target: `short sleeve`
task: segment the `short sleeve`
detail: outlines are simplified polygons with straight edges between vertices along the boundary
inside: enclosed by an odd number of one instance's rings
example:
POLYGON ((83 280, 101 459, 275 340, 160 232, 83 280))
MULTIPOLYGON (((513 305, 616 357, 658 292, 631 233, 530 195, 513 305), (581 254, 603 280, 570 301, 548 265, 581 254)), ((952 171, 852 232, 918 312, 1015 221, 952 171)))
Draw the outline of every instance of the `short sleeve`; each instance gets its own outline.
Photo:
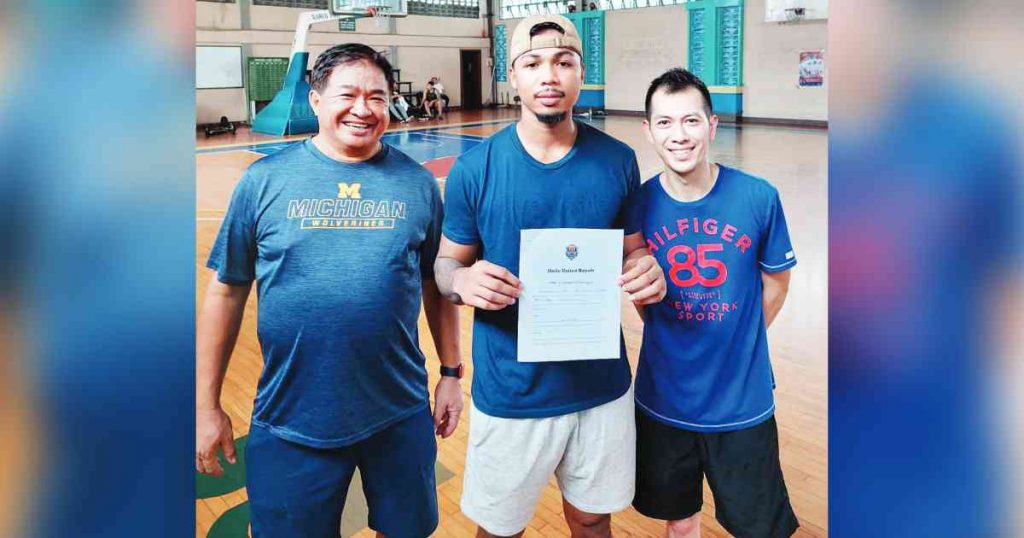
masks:
POLYGON ((791 242, 783 209, 778 192, 773 189, 768 208, 767 217, 764 222, 764 228, 762 232, 762 239, 758 254, 758 259, 762 272, 773 273, 784 271, 796 265, 797 261, 791 242))
POLYGON ((255 227, 256 204, 253 189, 253 180, 250 172, 246 172, 235 188, 227 211, 207 262, 207 267, 216 271, 218 280, 223 283, 231 285, 242 285, 251 283, 255 278, 255 265, 257 252, 255 227))
POLYGON ((426 235, 420 249, 420 270, 422 278, 428 278, 432 279, 434 275, 433 267, 439 248, 441 233, 441 229, 444 218, 444 207, 441 198, 440 191, 435 181, 431 178, 431 184, 430 188, 431 194, 431 220, 426 232, 426 235))
POLYGON ((640 176, 639 168, 634 154, 630 157, 630 162, 627 169, 627 193, 625 205, 621 214, 620 224, 624 230, 624 235, 630 235, 642 231, 642 221, 643 213, 640 176))
POLYGON ((474 175, 461 164, 460 160, 456 160, 448 175, 445 186, 443 234, 450 240, 463 245, 474 245, 480 243, 480 238, 477 220, 476 193, 476 184, 474 175))

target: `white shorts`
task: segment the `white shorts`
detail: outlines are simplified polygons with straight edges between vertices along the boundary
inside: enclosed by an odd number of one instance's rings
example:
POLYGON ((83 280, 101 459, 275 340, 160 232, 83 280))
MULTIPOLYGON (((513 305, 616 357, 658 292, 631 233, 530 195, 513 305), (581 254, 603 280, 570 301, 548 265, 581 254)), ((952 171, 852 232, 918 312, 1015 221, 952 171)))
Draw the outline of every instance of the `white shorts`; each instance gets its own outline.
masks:
POLYGON ((532 518, 538 501, 552 474, 556 476, 564 499, 581 511, 596 514, 606 514, 622 510, 629 506, 634 496, 635 468, 635 420, 632 387, 626 394, 614 401, 589 409, 556 417, 529 419, 511 419, 488 416, 472 405, 470 412, 470 429, 461 502, 461 511, 489 533, 502 536, 513 535, 525 529, 532 518))

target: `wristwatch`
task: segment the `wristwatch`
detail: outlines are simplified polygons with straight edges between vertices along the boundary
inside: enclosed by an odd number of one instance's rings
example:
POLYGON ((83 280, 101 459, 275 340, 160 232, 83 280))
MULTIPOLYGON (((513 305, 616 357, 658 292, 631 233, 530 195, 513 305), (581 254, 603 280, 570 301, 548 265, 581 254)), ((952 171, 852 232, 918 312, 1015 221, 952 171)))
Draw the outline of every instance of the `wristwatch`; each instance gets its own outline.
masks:
POLYGON ((464 363, 460 363, 457 367, 447 367, 443 365, 440 366, 440 373, 442 377, 454 377, 458 379, 462 378, 464 374, 464 363))

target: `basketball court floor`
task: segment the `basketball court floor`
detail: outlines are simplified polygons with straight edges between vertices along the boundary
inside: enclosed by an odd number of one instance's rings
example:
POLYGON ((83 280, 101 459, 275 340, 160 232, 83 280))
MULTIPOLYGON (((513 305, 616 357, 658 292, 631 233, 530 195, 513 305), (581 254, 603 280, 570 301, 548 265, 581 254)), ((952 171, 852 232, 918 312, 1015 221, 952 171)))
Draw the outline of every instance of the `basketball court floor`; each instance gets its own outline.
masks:
MULTIPOLYGON (((768 179, 779 189, 799 263, 793 271, 787 303, 769 332, 772 362, 778 387, 776 392, 781 458, 788 489, 801 525, 796 537, 827 537, 827 131, 823 129, 721 124, 712 149, 712 159, 768 179)), ((196 279, 197 314, 211 273, 204 265, 235 185, 249 164, 309 135, 279 138, 253 134, 242 128, 235 135, 209 138, 197 135, 197 220, 196 279)), ((411 156, 433 173, 443 190, 444 180, 456 156, 518 119, 518 110, 501 109, 450 114, 446 123, 431 122, 391 128, 384 141, 411 156)), ((247 535, 248 515, 244 485, 243 458, 221 478, 197 475, 197 537, 225 538, 247 535)), ((256 334, 256 293, 252 293, 224 385, 222 404, 231 417, 239 450, 244 447, 262 360, 256 334)), ((454 436, 438 442, 437 472, 440 524, 435 536, 473 537, 476 526, 458 511, 468 431, 466 412, 454 436)), ((660 161, 643 136, 639 117, 580 118, 635 148, 644 181, 661 170, 660 161)), ((527 537, 568 536, 557 485, 551 480, 526 532, 527 537)), ((655 537, 664 535, 664 522, 648 519, 630 509, 612 516, 612 530, 616 537, 655 537)), ((351 487, 341 527, 342 536, 373 537, 366 525, 366 507, 357 478, 351 487)), ((630 362, 635 369, 643 326, 629 302, 623 301, 622 320, 630 362)), ((461 311, 462 350, 468 373, 463 382, 467 410, 470 399, 472 311, 465 307, 461 311)), ((438 379, 438 361, 423 314, 420 316, 420 342, 426 356, 431 390, 438 379)), ((702 535, 712 537, 729 536, 714 519, 714 501, 706 488, 702 535)))

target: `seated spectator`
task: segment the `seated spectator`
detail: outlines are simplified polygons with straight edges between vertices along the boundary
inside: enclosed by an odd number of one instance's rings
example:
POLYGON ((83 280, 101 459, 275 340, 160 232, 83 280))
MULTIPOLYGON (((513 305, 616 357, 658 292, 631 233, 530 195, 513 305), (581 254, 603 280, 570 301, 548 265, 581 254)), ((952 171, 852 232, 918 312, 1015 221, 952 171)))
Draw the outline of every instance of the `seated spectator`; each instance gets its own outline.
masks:
POLYGON ((443 102, 443 108, 446 112, 449 107, 449 98, 443 85, 442 85, 438 76, 433 76, 430 81, 434 83, 435 89, 440 95, 443 102))
POLYGON ((392 97, 389 105, 389 109, 392 115, 402 123, 408 123, 410 120, 410 116, 408 112, 409 108, 409 104, 399 92, 397 82, 396 82, 392 90, 392 97))
POLYGON ((432 81, 428 82, 423 97, 423 108, 428 117, 434 118, 433 113, 436 109, 438 119, 444 120, 443 102, 441 98, 441 93, 436 88, 432 81))

